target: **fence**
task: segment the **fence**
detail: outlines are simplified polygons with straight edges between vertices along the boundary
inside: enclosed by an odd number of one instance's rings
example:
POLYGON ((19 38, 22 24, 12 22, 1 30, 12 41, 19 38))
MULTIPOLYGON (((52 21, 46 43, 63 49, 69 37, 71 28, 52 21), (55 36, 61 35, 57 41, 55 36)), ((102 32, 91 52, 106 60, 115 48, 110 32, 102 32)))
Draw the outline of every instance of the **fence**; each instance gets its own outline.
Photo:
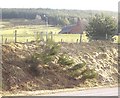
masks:
POLYGON ((7 34, 1 35, 2 44, 6 43, 15 42, 13 43, 22 42, 23 43, 33 41, 42 40, 47 41, 48 39, 53 40, 56 42, 65 42, 76 43, 83 42, 87 42, 88 38, 87 40, 87 36, 86 38, 84 34, 79 35, 81 34, 55 34, 52 32, 48 33, 40 32, 34 32, 33 34, 29 34, 25 33, 27 34, 19 33, 16 31, 12 34, 7 34))

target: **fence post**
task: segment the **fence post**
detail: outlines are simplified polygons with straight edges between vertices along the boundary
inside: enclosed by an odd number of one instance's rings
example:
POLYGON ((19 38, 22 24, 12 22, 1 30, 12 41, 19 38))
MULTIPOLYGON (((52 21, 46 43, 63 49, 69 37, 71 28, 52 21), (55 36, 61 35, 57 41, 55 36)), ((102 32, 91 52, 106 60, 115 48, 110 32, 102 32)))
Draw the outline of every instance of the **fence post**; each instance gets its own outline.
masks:
POLYGON ((51 40, 53 40, 53 32, 51 32, 51 40))
POLYGON ((7 37, 5 40, 5 43, 7 43, 7 37))
POLYGON ((78 42, 78 38, 76 42, 77 44, 78 42))
POLYGON ((46 43, 48 40, 48 32, 46 32, 46 43))
POLYGON ((28 44, 28 39, 26 41, 28 44))
POLYGON ((61 44, 63 42, 62 38, 61 40, 61 44))
POLYGON ((34 32, 35 40, 36 41, 38 41, 39 37, 38 36, 38 32, 34 32))
POLYGON ((1 35, 1 42, 3 45, 3 35, 1 35))
POLYGON ((40 40, 43 40, 43 32, 40 32, 40 40))
POLYGON ((80 44, 82 41, 82 34, 80 34, 80 44))
POLYGON ((34 32, 34 37, 36 42, 36 32, 34 32))
POLYGON ((14 41, 16 44, 17 40, 17 30, 15 30, 15 34, 14 38, 15 36, 15 41, 14 41))
POLYGON ((35 32, 35 41, 38 41, 38 32, 35 32))
POLYGON ((108 36, 106 32, 106 41, 108 38, 108 36))

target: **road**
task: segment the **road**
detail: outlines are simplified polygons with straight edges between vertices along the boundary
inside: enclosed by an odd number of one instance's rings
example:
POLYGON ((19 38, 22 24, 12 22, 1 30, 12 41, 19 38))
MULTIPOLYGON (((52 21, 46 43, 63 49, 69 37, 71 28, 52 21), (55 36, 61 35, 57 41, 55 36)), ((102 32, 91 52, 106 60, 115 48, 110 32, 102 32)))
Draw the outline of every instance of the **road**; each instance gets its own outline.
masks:
POLYGON ((118 96, 118 87, 113 87, 115 88, 101 88, 93 89, 78 91, 66 92, 62 92, 50 94, 42 95, 43 96, 118 96))

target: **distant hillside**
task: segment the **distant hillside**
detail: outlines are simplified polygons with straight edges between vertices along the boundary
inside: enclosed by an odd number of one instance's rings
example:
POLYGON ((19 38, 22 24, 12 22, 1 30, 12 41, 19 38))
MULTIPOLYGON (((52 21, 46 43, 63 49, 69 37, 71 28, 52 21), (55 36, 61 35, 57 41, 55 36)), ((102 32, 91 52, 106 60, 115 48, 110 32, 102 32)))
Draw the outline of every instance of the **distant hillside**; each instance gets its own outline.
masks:
POLYGON ((78 18, 78 17, 87 19, 94 16, 96 14, 100 14, 102 13, 110 16, 117 17, 117 12, 106 11, 102 11, 88 10, 69 10, 61 9, 63 10, 53 9, 46 9, 40 8, 36 9, 32 8, 28 9, 22 9, 24 8, 18 9, 17 8, 11 9, 5 8, 3 9, 2 10, 2 19, 31 19, 29 20, 33 19, 32 20, 37 18, 38 19, 43 21, 47 21, 49 23, 47 24, 56 25, 61 25, 72 24, 76 22, 76 18, 78 18))

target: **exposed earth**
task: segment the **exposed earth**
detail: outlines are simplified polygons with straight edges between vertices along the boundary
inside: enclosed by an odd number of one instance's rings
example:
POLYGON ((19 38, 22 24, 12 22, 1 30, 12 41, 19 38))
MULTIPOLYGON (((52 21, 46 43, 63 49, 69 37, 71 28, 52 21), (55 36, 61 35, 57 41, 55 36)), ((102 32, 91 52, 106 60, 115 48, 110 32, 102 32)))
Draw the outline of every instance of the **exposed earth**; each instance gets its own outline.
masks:
POLYGON ((60 53, 67 54, 71 58, 74 60, 75 64, 84 62, 86 63, 86 67, 95 69, 95 71, 98 75, 97 78, 91 79, 89 79, 84 82, 83 82, 78 79, 71 78, 64 69, 62 65, 61 67, 57 62, 57 58, 59 58, 56 56, 55 60, 48 65, 49 64, 38 64, 37 69, 40 75, 36 76, 30 69, 30 63, 26 62, 26 59, 29 59, 30 55, 36 51, 38 46, 44 47, 42 46, 46 43, 42 43, 44 44, 34 42, 30 43, 11 43, 3 45, 2 46, 2 56, 3 60, 2 64, 3 78, 3 90, 11 91, 24 90, 26 91, 43 90, 61 89, 65 88, 84 87, 94 87, 108 85, 116 85, 118 82, 118 75, 119 77, 118 68, 118 45, 114 43, 98 41, 93 41, 95 42, 85 43, 61 43, 60 53))

